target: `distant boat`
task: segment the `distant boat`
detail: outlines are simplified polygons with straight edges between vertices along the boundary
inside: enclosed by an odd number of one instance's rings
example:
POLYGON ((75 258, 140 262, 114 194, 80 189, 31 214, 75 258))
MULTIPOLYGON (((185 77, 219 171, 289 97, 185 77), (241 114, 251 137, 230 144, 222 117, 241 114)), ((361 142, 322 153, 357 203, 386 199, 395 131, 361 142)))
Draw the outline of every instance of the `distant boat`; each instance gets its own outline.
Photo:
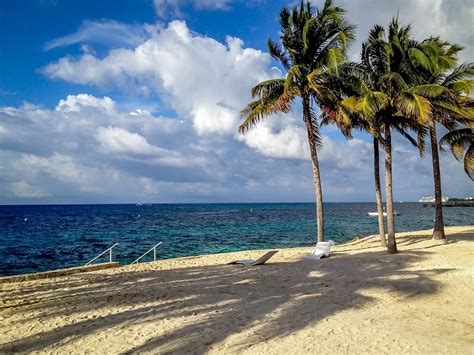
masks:
MULTIPOLYGON (((378 216, 378 212, 368 212, 368 215, 372 217, 376 217, 378 216)), ((394 215, 397 216, 400 214, 398 211, 394 211, 394 215)), ((385 217, 387 216, 387 212, 384 211, 383 214, 384 218, 385 217)))

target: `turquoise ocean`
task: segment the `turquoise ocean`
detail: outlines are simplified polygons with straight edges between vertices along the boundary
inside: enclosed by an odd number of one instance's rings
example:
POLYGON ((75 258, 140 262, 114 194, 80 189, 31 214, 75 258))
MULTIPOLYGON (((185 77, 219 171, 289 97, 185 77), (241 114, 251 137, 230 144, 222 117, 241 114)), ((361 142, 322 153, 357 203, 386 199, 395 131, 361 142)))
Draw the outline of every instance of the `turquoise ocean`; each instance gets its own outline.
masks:
MULTIPOLYGON (((115 243, 120 243, 114 250, 114 260, 124 264, 130 263, 158 242, 163 241, 156 256, 160 259, 254 249, 283 248, 314 245, 316 236, 315 207, 313 203, 259 203, 255 204, 216 204, 88 205, 0 206, 0 275, 8 275, 44 271, 60 268, 83 265, 96 255, 115 243)), ((366 214, 377 209, 375 203, 325 203, 325 225, 326 239, 331 239, 338 243, 349 241, 358 235, 366 235, 378 233, 377 219, 366 214)), ((401 214, 395 218, 397 231, 407 231, 433 228, 434 208, 426 207, 419 203, 395 203, 395 209, 401 214)), ((474 207, 453 207, 444 209, 446 226, 474 224, 474 207)), ((143 260, 150 260, 152 254, 143 260)))

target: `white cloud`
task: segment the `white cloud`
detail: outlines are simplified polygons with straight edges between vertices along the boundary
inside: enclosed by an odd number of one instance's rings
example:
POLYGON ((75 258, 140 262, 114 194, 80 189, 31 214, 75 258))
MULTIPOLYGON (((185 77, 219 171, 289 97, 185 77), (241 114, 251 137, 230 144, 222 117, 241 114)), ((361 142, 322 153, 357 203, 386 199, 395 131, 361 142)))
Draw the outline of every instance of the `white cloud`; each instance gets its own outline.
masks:
POLYGON ((0 97, 5 96, 12 96, 16 94, 18 92, 13 92, 0 88, 0 97))
POLYGON ((106 20, 92 21, 86 20, 81 25, 77 31, 71 34, 57 38, 45 44, 44 49, 49 50, 59 47, 63 47, 81 43, 98 44, 102 45, 106 44, 110 46, 121 46, 130 47, 142 43, 147 34, 147 30, 145 26, 131 25, 112 20, 106 20))
MULTIPOLYGON (((180 116, 191 120, 194 128, 199 135, 219 134, 236 135, 240 120, 239 111, 248 102, 250 89, 255 83, 282 74, 271 66, 270 56, 260 51, 243 47, 243 41, 229 36, 225 45, 212 39, 191 33, 183 21, 174 21, 156 35, 132 50, 120 49, 111 51, 103 60, 87 53, 76 59, 65 57, 43 69, 49 77, 85 84, 104 86, 118 84, 127 87, 144 86, 162 95, 180 116)), ((305 138, 299 135, 300 127, 287 124, 283 130, 275 133, 272 126, 259 126, 240 139, 267 156, 292 158, 304 156, 305 138)), ((290 118, 281 117, 284 121, 290 118)))
POLYGON ((97 140, 107 152, 116 153, 114 152, 123 153, 128 153, 150 155, 167 153, 168 151, 155 146, 148 143, 146 138, 136 133, 130 132, 122 128, 114 127, 108 126, 110 127, 99 127, 95 136, 97 140))
POLYGON ((9 188, 13 193, 16 197, 23 198, 41 198, 49 196, 49 194, 44 192, 43 190, 33 186, 29 183, 25 181, 21 181, 13 182, 9 184, 9 188))
POLYGON ((153 4, 157 15, 160 17, 166 17, 170 12, 171 15, 180 17, 184 15, 181 11, 181 7, 187 5, 192 5, 195 9, 222 10, 227 10, 230 8, 230 4, 236 0, 153 0, 153 4))
MULTIPOLYGON (((135 48, 115 48, 101 58, 89 50, 77 57, 66 56, 42 69, 51 78, 118 91, 133 98, 125 105, 106 96, 101 98, 86 94, 70 95, 60 101, 54 110, 28 104, 18 107, 0 107, 0 198, 4 201, 32 198, 56 201, 63 199, 98 201, 99 195, 105 202, 144 201, 179 202, 312 200, 314 195, 306 134, 298 109, 292 114, 271 116, 243 136, 237 133, 240 109, 248 102, 250 89, 255 83, 282 74, 274 68, 268 54, 245 46, 239 38, 229 37, 223 42, 191 32, 183 21, 173 21, 166 27, 155 26, 135 48), (138 104, 137 94, 159 99, 159 104, 172 109, 174 118, 153 115, 155 108, 138 104)), ((371 144, 359 138, 347 142, 332 133, 322 141, 324 146, 319 155, 326 200, 373 200, 372 153, 371 144)), ((405 143, 396 140, 397 153, 395 157, 395 191, 399 199, 410 200, 426 193, 432 187, 429 156, 421 161, 412 148, 405 148, 405 143)), ((445 156, 442 163, 447 167, 445 181, 456 181, 455 185, 448 184, 445 189, 446 195, 460 195, 470 183, 458 164, 445 156)))
POLYGON ((61 99, 56 107, 56 111, 69 112, 79 112, 82 108, 89 107, 103 109, 108 113, 113 113, 115 110, 115 103, 110 97, 97 98, 91 95, 85 94, 79 94, 77 95, 68 95, 66 99, 61 99))
MULTIPOLYGON (((122 156, 150 156, 152 159, 138 160, 139 161, 155 165, 159 165, 179 167, 185 167, 188 165, 196 165, 197 161, 196 160, 192 162, 188 161, 180 153, 161 148, 155 145, 150 144, 145 137, 137 133, 130 132, 122 128, 108 126, 110 127, 99 127, 96 132, 95 137, 103 149, 108 153, 121 153, 122 156)), ((131 158, 137 160, 137 158, 133 157, 131 158)))
MULTIPOLYGON (((347 15, 352 23, 357 24, 357 41, 351 49, 351 59, 358 59, 360 51, 360 45, 367 37, 369 29, 375 24, 386 26, 392 18, 398 15, 401 24, 412 24, 412 32, 416 38, 421 40, 430 36, 440 36, 445 40, 463 45, 466 49, 461 52, 460 57, 462 61, 472 61, 474 57, 474 34, 473 30, 474 4, 473 0, 405 0, 391 1, 369 0, 336 0, 337 4, 342 6, 348 11, 347 15)), ((318 5, 322 2, 317 0, 318 5)))
POLYGON ((340 170, 353 171, 366 167, 372 168, 371 164, 372 160, 372 145, 360 139, 355 138, 342 143, 334 141, 327 137, 323 137, 323 147, 319 155, 320 161, 329 166, 336 171, 340 170))
POLYGON ((131 88, 148 91, 152 90, 161 95, 180 116, 193 120, 193 124, 198 134, 232 134, 237 131, 240 110, 249 99, 249 90, 256 82, 282 74, 272 67, 269 55, 257 50, 243 47, 243 42, 239 39, 228 36, 226 44, 219 43, 215 39, 192 34, 183 21, 174 21, 154 36, 132 50, 122 49, 112 50, 103 60, 87 53, 77 58, 65 57, 43 69, 44 73, 54 79, 61 79, 76 83, 103 86, 119 85, 127 89, 131 88))
MULTIPOLYGON (((0 202, 115 202, 138 201, 184 202, 285 200, 294 201, 311 200, 314 195, 304 130, 297 124, 298 116, 284 115, 272 117, 249 132, 247 147, 230 135, 197 135, 192 125, 192 121, 157 117, 141 109, 125 112, 114 103, 115 111, 107 111, 108 105, 77 106, 75 111, 49 110, 32 105, 25 105, 19 108, 0 108, 0 161, 0 202)), ((371 145, 357 138, 349 141, 326 138, 319 154, 325 195, 328 200, 373 200, 372 161, 371 145)), ((395 191, 397 198, 407 200, 428 193, 432 187, 429 156, 422 160, 417 158, 415 149, 401 147, 395 156, 395 191)), ((445 172, 445 195, 461 195, 469 182, 460 165, 447 154, 441 159, 445 172)), ((89 97, 85 102, 102 102, 100 98, 89 97)), ((397 140, 394 144, 399 148, 401 143, 397 140)))
POLYGON ((250 147, 256 150, 266 156, 279 158, 298 159, 303 159, 307 160, 310 158, 309 153, 309 148, 305 129, 296 119, 283 115, 276 115, 263 122, 259 123, 257 126, 249 130, 244 136, 240 136, 239 139, 244 141, 250 147), (278 128, 270 123, 277 120, 283 121, 275 123, 282 123, 283 127, 278 128))

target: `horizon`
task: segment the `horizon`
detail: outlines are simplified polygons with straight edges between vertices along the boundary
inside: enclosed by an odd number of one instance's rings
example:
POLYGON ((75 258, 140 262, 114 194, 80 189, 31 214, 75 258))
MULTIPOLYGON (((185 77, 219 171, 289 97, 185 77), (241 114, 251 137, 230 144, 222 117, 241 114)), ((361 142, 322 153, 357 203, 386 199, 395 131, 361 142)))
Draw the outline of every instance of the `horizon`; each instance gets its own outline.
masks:
MULTIPOLYGON (((262 80, 283 75, 284 69, 268 55, 266 38, 278 39, 278 15, 281 8, 290 6, 294 1, 258 1, 250 3, 235 1, 182 1, 144 0, 136 2, 118 0, 115 5, 37 0, 24 7, 17 2, 1 2, 0 9, 3 36, 0 83, 0 205, 53 205, 150 203, 154 200, 164 200, 160 204, 273 203, 315 203, 307 141, 298 105, 291 113, 274 115, 244 135, 238 134, 239 112, 249 100, 251 87, 262 80)), ((424 0, 383 2, 364 0, 354 3, 346 0, 334 1, 346 8, 348 20, 358 26, 356 40, 349 48, 348 57, 357 61, 361 43, 374 23, 385 25, 397 13, 401 24, 411 23, 414 36, 420 39, 436 35, 465 47, 460 56, 461 62, 474 58, 474 38, 469 30, 474 3, 442 0, 428 4, 424 0), (424 13, 432 19, 427 25, 416 13, 424 13), (374 9, 368 15, 365 8, 374 9)), ((347 140, 333 127, 323 127, 323 148, 319 151, 324 201, 330 203, 375 203, 371 137, 356 131, 352 140, 347 140)), ((394 200, 408 202, 434 193, 430 152, 421 159, 413 146, 394 135, 394 200)), ((449 151, 441 156, 443 196, 472 196, 472 182, 449 151)))
MULTIPOLYGON (((267 204, 315 204, 315 201, 270 201, 248 202, 242 201, 244 202, 126 202, 104 203, 46 203, 40 204, 36 203, 26 204, 0 204, 0 207, 17 206, 76 206, 99 205, 107 206, 108 205, 130 205, 134 206, 166 205, 227 205, 246 204, 250 205, 267 204)), ((376 201, 324 201, 323 204, 376 204, 376 201)), ((394 201, 393 204, 415 203, 419 204, 427 203, 413 200, 408 200, 406 201, 394 201)), ((450 197, 450 199, 466 199, 471 196, 463 196, 461 197, 450 197)), ((381 201, 385 204, 385 200, 381 201)))
MULTIPOLYGON (((107 205, 204 205, 235 204, 279 204, 314 204, 314 202, 310 201, 305 202, 297 201, 292 202, 288 201, 284 202, 280 201, 278 202, 206 202, 178 202, 180 203, 172 202, 148 202, 144 203, 136 202, 108 203, 56 203, 34 204, 0 204, 0 207, 7 206, 69 206, 102 205, 106 206, 107 205)), ((326 201, 323 203, 333 203, 362 204, 377 203, 374 201, 326 201)), ((417 201, 394 201, 394 203, 422 203, 417 201)))

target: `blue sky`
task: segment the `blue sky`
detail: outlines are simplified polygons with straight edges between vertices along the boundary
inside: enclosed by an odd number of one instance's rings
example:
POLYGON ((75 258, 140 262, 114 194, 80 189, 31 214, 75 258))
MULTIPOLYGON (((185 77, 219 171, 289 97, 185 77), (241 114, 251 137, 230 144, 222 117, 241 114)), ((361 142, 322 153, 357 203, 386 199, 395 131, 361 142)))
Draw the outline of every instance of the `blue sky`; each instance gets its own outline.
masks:
MULTIPOLYGON (((239 111, 249 98, 249 89, 259 81, 282 75, 281 68, 266 54, 267 37, 278 38, 278 15, 281 7, 293 5, 288 1, 176 0, 96 1, 31 0, 27 1, 1 1, 0 6, 0 162, 0 203, 37 203, 178 202, 312 201, 314 196, 304 131, 298 107, 290 115, 276 115, 243 137, 236 132, 239 111)), ((336 2, 348 9, 348 19, 358 26, 358 37, 348 54, 354 60, 369 28, 376 23, 385 24, 398 12, 401 22, 412 23, 414 36, 420 38, 435 34, 465 46, 461 60, 472 60, 474 43, 472 27, 473 3, 463 0, 418 0, 412 1, 342 0, 336 2)), ((360 134, 348 142, 333 128, 326 128, 321 160, 324 192, 326 201, 374 201, 373 191, 370 138, 360 134)), ((408 201, 432 192, 430 157, 419 159, 413 149, 397 137, 395 148, 395 199, 408 201)), ((473 184, 463 173, 461 165, 446 153, 442 157, 444 193, 452 197, 473 193, 473 184)))
MULTIPOLYGON (((39 0, 29 1, 5 1, 1 3, 1 22, 2 48, 1 89, 16 95, 5 95, 0 97, 0 103, 4 105, 18 105, 24 101, 40 103, 46 106, 54 107, 59 99, 79 88, 74 85, 45 79, 38 69, 61 56, 81 54, 80 45, 63 46, 45 50, 50 42, 59 37, 70 35, 89 22, 114 21, 127 25, 140 27, 144 24, 164 23, 175 18, 184 19, 192 30, 222 42, 229 34, 244 39, 246 46, 266 51, 266 41, 270 33, 274 35, 278 33, 278 24, 276 20, 279 10, 286 2, 272 2, 273 11, 268 11, 267 4, 263 6, 240 3, 232 4, 232 8, 220 11, 212 8, 201 8, 197 11, 190 2, 180 7, 182 14, 177 17, 170 7, 164 16, 158 16, 152 0, 83 1, 39 0)), ((94 49, 102 55, 115 46, 132 45, 115 38, 102 38, 94 42, 94 49)), ((90 87, 87 92, 94 94, 104 94, 90 87)))

